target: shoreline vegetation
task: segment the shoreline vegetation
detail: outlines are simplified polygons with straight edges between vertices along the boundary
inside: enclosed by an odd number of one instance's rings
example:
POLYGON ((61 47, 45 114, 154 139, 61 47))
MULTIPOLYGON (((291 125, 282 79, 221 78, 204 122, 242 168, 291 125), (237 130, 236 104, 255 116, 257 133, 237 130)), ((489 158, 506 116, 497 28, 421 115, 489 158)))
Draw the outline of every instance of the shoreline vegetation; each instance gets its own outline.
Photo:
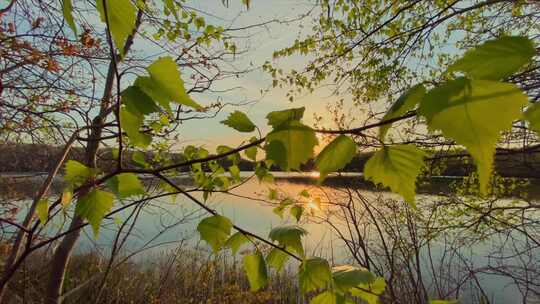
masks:
MULTIPOLYGON (((43 144, 24 144, 4 143, 0 142, 0 173, 48 172, 56 163, 61 151, 62 147, 43 144)), ((540 178, 540 151, 534 150, 529 151, 511 150, 505 150, 495 156, 495 172, 502 177, 529 178, 540 178)), ((463 150, 450 151, 433 153, 429 159, 428 173, 433 176, 448 176, 459 177, 468 176, 475 171, 475 166, 469 155, 463 150)), ((169 162, 178 163, 185 161, 183 154, 178 152, 171 152, 159 155, 160 159, 156 159, 158 155, 150 151, 144 155, 135 155, 129 151, 125 151, 124 163, 126 167, 141 167, 139 158, 143 156, 148 164, 169 162)), ((100 170, 106 172, 111 168, 115 168, 116 162, 113 149, 108 148, 98 150, 97 165, 100 170)), ((363 172, 365 164, 374 153, 368 152, 362 152, 353 157, 351 161, 340 172, 363 172)), ((240 171, 255 171, 254 162, 241 157, 237 165, 240 171)), ((73 147, 68 155, 66 160, 82 161, 84 153, 81 148, 73 147)), ((300 172, 311 172, 315 170, 314 160, 311 159, 300 167, 300 172)), ((217 161, 221 166, 227 167, 233 163, 229 158, 222 158, 217 161)), ((272 166, 270 171, 279 172, 283 171, 277 166, 272 166)), ((184 172, 189 171, 190 167, 183 167, 178 170, 184 172)))
MULTIPOLYGON (((271 273, 268 288, 254 293, 249 290, 249 283, 244 271, 241 258, 224 253, 216 255, 195 245, 191 246, 181 243, 175 248, 147 256, 142 261, 124 260, 122 256, 118 255, 113 265, 109 266, 109 259, 99 252, 95 251, 74 254, 68 266, 70 270, 65 279, 66 289, 71 291, 64 295, 64 303, 89 303, 112 304, 122 303, 137 304, 157 304, 174 303, 193 304, 197 303, 214 304, 274 304, 299 303, 310 296, 303 297, 299 291, 296 278, 290 270, 286 269, 280 273, 271 273)), ((6 297, 8 302, 39 303, 45 289, 44 280, 49 270, 47 266, 51 258, 44 252, 39 252, 26 262, 25 271, 18 272, 6 297)), ((2 262, 6 256, 2 253, 2 262)))
MULTIPOLYGON (((0 172, 0 197, 19 200, 32 197, 36 188, 47 176, 47 172, 0 172)), ((474 187, 477 182, 474 177, 466 176, 432 176, 419 180, 417 187, 417 194, 436 195, 453 193, 457 189, 462 189, 458 195, 469 195, 474 194, 474 187)), ((496 196, 500 198, 535 199, 540 198, 540 178, 502 177, 498 177, 496 191, 496 196)), ((351 176, 348 173, 329 175, 322 184, 322 186, 334 188, 346 188, 377 192, 390 192, 385 187, 374 185, 371 181, 365 180, 360 173, 351 176)), ((273 172, 275 181, 301 185, 318 185, 317 179, 305 172, 297 174, 283 174, 279 172, 273 172)), ((50 191, 54 195, 61 194, 65 187, 62 175, 58 175, 53 180, 50 191)), ((195 181, 186 173, 171 179, 181 184, 191 185, 195 181)), ((146 184, 151 184, 157 180, 153 176, 141 177, 141 181, 146 184)), ((251 173, 254 171, 240 171, 244 173, 251 173)))
MULTIPOLYGON (((52 166, 56 163, 56 159, 61 151, 61 147, 39 144, 0 144, 0 179, 0 193, 5 197, 22 197, 33 194, 29 190, 44 179, 52 166)), ((528 153, 512 153, 498 156, 495 161, 495 170, 498 176, 499 197, 524 198, 535 198, 540 197, 540 152, 533 151, 528 153)), ((462 156, 464 151, 455 151, 435 155, 426 172, 425 177, 418 182, 418 194, 447 194, 453 192, 456 186, 467 189, 469 184, 473 189, 476 182, 474 175, 475 167, 469 156, 462 156), (457 157, 448 157, 449 153, 457 157)), ((371 157, 372 153, 358 153, 348 165, 341 171, 344 175, 334 174, 325 179, 323 185, 331 187, 349 187, 372 191, 385 191, 385 189, 377 186, 361 177, 361 173, 367 160, 371 157), (348 172, 355 176, 347 176, 348 172)), ((275 179, 300 184, 317 184, 317 179, 307 174, 316 170, 312 159, 302 166, 297 175, 287 174, 275 166, 271 166, 271 172, 275 173, 275 179)), ((98 167, 105 172, 110 168, 116 167, 112 149, 100 149, 98 156, 98 167)), ((241 172, 254 172, 254 163, 241 157, 237 165, 241 172)), ((53 180, 52 193, 61 193, 63 189, 62 172, 53 180)), ((125 167, 140 167, 134 154, 126 153, 125 162, 125 167)), ((83 156, 83 150, 74 148, 67 158, 80 161, 83 156)), ((181 153, 168 153, 166 157, 177 164, 185 159, 181 153)), ((189 184, 193 181, 186 175, 180 175, 174 179, 180 182, 189 184)), ((149 152, 144 156, 144 160, 150 165, 155 162, 153 153, 149 152)), ((218 160, 219 164, 225 168, 233 164, 227 157, 218 160)), ((189 167, 178 169, 182 173, 188 173, 189 167)), ((461 194, 471 194, 466 192, 461 194)))

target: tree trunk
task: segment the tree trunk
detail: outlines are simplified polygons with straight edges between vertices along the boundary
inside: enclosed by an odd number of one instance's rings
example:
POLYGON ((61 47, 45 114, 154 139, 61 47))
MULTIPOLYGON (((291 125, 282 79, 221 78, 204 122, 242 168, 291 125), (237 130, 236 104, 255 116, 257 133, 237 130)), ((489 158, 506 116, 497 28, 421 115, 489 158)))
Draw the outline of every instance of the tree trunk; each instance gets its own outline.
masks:
MULTIPOLYGON (((62 302, 61 293, 65 275, 65 271, 69 262, 70 257, 77 240, 82 230, 78 229, 73 232, 65 236, 56 250, 51 264, 50 277, 46 291, 45 304, 56 304, 62 302)), ((83 221, 79 216, 75 216, 72 221, 69 229, 75 228, 83 223, 83 221)))
MULTIPOLYGON (((34 218, 38 202, 47 195, 56 175, 57 175, 68 154, 71 149, 72 145, 76 138, 77 134, 74 134, 66 144, 60 156, 56 166, 50 171, 46 179, 43 183, 39 191, 33 200, 32 204, 23 221, 22 226, 26 229, 28 229, 34 218)), ((2 303, 8 283, 12 275, 12 268, 19 256, 21 251, 21 248, 26 239, 27 232, 22 229, 20 229, 15 236, 13 241, 13 245, 4 265, 4 268, 2 276, 2 283, 0 286, 0 303, 2 303)))
MULTIPOLYGON (((113 52, 109 66, 99 113, 92 122, 91 132, 85 153, 87 167, 97 168, 96 158, 101 139, 104 124, 107 116, 111 113, 109 110, 116 73, 117 67, 116 65, 119 58, 113 52)), ((75 231, 65 236, 61 241, 53 256, 51 266, 50 277, 46 292, 46 304, 61 304, 62 300, 62 289, 65 274, 70 257, 76 242, 80 234, 80 228, 75 231)), ((134 36, 138 29, 141 23, 143 10, 141 8, 138 12, 134 32, 128 38, 123 49, 126 56, 133 43, 134 36)), ((84 221, 75 214, 69 227, 75 228, 84 221)))
MULTIPOLYGON (((61 295, 65 273, 73 249, 80 234, 80 228, 66 235, 60 242, 52 257, 50 273, 45 299, 47 304, 60 304, 62 301, 61 295)), ((93 119, 92 124, 91 132, 85 152, 85 165, 93 169, 97 167, 96 157, 100 142, 103 126, 110 102, 115 73, 114 63, 111 62, 108 69, 107 79, 102 100, 99 115, 93 119)), ((82 224, 83 220, 74 213, 69 229, 75 228, 82 224)))

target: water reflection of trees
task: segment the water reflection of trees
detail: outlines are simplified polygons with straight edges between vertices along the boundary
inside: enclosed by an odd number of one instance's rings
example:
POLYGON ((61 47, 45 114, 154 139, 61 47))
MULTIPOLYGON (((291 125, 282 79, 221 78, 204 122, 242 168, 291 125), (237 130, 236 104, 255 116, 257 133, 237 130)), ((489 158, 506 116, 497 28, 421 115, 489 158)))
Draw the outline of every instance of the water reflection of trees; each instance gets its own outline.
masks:
MULTIPOLYGON (((536 300, 540 295, 540 220, 537 202, 502 199, 481 200, 454 196, 434 197, 424 197, 419 200, 417 210, 410 209, 400 201, 377 194, 348 188, 338 191, 325 191, 328 206, 323 213, 316 214, 313 220, 330 225, 344 245, 353 263, 360 265, 386 278, 385 303, 427 303, 429 298, 460 298, 472 303, 491 303, 495 285, 490 287, 489 276, 497 276, 497 285, 514 284, 521 299, 514 300, 525 303, 536 300)), ((498 294, 504 291, 496 290, 498 294)))

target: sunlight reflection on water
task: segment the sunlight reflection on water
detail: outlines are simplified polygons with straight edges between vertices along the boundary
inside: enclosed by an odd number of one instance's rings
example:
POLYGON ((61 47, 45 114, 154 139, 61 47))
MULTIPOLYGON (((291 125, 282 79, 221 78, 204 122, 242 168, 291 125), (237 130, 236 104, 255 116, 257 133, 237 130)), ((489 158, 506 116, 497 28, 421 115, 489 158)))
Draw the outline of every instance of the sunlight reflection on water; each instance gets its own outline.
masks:
MULTIPOLYGON (((301 202, 306 208, 305 212, 311 215, 311 221, 301 224, 309 233, 304 242, 308 255, 328 257, 333 264, 349 262, 347 249, 328 225, 321 224, 325 219, 328 204, 339 203, 339 199, 331 201, 331 198, 347 197, 344 190, 332 187, 317 187, 316 182, 319 172, 307 173, 275 173, 277 184, 272 185, 259 182, 254 178, 234 190, 232 194, 218 193, 212 196, 207 203, 212 208, 224 215, 240 226, 263 237, 274 227, 285 224, 296 224, 296 220, 287 211, 283 220, 272 211, 275 205, 267 200, 269 188, 274 188, 283 196, 290 196, 301 202), (300 194, 305 189, 308 196, 300 194)), ((141 213, 131 235, 126 243, 125 251, 135 251, 144 246, 151 247, 156 244, 166 244, 146 251, 137 258, 142 259, 148 256, 176 246, 176 242, 186 237, 194 244, 197 240, 195 229, 199 219, 208 216, 189 200, 179 197, 175 201, 169 198, 156 200, 148 204, 141 213)), ((118 228, 118 220, 112 218, 104 220, 105 224, 98 239, 94 239, 90 229, 85 230, 85 237, 79 242, 78 251, 99 250, 104 253, 108 252, 118 228)), ((498 300, 494 303, 514 303, 520 294, 511 281, 494 276, 484 275, 481 280, 489 293, 498 300)), ((476 267, 489 262, 485 256, 489 251, 490 242, 469 248, 467 254, 476 267)), ((399 198, 394 194, 361 190, 366 196, 374 198, 382 195, 387 198, 399 198)), ((130 213, 126 211, 119 215, 120 219, 126 219, 130 213)), ((443 254, 443 250, 434 248, 434 255, 443 254)), ((419 195, 424 199, 432 199, 433 196, 419 195)), ((195 193, 196 198, 202 200, 202 194, 195 193)), ((348 177, 361 175, 352 172, 348 177)), ((338 224, 337 229, 346 229, 338 224)), ((241 173, 245 177, 251 173, 241 173)))

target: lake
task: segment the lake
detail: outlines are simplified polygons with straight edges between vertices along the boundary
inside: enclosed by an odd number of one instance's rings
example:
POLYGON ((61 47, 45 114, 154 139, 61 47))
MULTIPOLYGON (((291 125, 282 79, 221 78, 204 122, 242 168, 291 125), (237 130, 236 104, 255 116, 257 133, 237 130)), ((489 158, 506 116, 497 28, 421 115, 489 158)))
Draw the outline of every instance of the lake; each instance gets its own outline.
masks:
MULTIPOLYGON (((399 200, 399 196, 386 192, 378 191, 362 180, 358 174, 348 174, 332 177, 321 187, 316 185, 317 175, 309 173, 286 174, 276 173, 276 184, 261 183, 252 178, 229 193, 217 193, 211 196, 206 203, 221 214, 227 216, 236 224, 249 231, 265 237, 272 228, 284 224, 295 224, 296 220, 286 212, 283 220, 273 212, 274 205, 267 201, 269 189, 276 189, 280 196, 298 197, 301 191, 306 189, 311 197, 303 199, 309 220, 303 220, 302 226, 310 233, 304 240, 308 255, 329 257, 335 264, 351 263, 350 252, 336 233, 336 229, 346 231, 345 224, 338 222, 334 229, 322 222, 326 219, 332 219, 334 206, 318 203, 332 197, 338 201, 347 197, 343 192, 348 188, 355 189, 369 200, 374 201, 382 199, 399 200)), ((182 240, 192 243, 197 242, 196 227, 199 220, 207 215, 196 205, 188 199, 179 196, 174 200, 170 198, 157 199, 147 203, 136 216, 136 223, 123 249, 124 253, 142 251, 133 258, 141 261, 164 250, 172 249, 182 240)), ((84 236, 78 243, 78 251, 98 250, 104 254, 110 251, 111 245, 122 221, 128 219, 133 220, 135 215, 126 210, 106 220, 98 238, 94 238, 91 229, 85 229, 84 236)), ((512 279, 486 272, 476 275, 492 303, 520 303, 521 294, 512 279)), ((501 248, 501 235, 493 235, 480 242, 475 242, 473 247, 462 246, 457 252, 465 260, 464 264, 479 269, 491 267, 493 260, 493 251, 501 248)), ((441 195, 450 191, 452 183, 460 180, 455 178, 438 178, 431 188, 419 187, 419 206, 441 199, 441 195)), ((443 261, 449 241, 434 240, 430 249, 431 259, 443 261)), ((427 282, 431 282, 435 279, 430 273, 431 266, 424 248, 422 254, 421 269, 427 273, 427 282)), ((460 297, 461 303, 473 303, 472 297, 465 288, 460 297)), ((189 189, 191 185, 190 179, 180 178, 176 181, 189 189)), ((533 252, 537 265, 540 261, 540 250, 537 249, 533 252)), ((533 193, 539 189, 534 183, 526 187, 533 193)), ((203 201, 201 193, 193 193, 199 200, 203 201)), ((252 174, 243 171, 242 176, 246 178, 252 174)), ((509 258, 508 265, 513 264, 515 258, 509 258)), ((117 202, 116 207, 130 202, 117 202)), ((55 223, 59 225, 64 221, 59 218, 55 223)))

